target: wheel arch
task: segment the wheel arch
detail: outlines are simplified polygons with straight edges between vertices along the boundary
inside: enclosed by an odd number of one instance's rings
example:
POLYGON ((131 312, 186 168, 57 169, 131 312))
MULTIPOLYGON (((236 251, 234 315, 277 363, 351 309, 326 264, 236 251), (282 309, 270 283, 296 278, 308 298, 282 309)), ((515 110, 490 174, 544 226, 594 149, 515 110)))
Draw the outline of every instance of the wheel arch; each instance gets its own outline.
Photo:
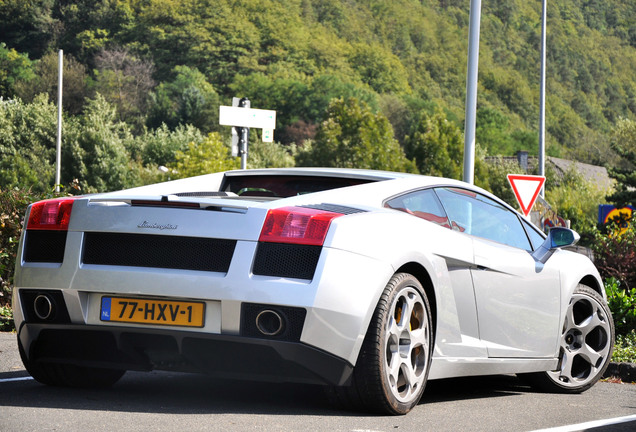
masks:
POLYGON ((605 298, 604 288, 600 284, 599 286, 599 281, 594 276, 590 275, 586 275, 581 279, 579 283, 588 286, 597 292, 601 295, 601 297, 605 298))
POLYGON ((431 278, 426 268, 419 263, 415 262, 408 262, 399 267, 395 273, 408 273, 414 276, 421 284, 428 298, 431 309, 433 328, 433 338, 435 339, 437 320, 437 304, 434 286, 431 278))

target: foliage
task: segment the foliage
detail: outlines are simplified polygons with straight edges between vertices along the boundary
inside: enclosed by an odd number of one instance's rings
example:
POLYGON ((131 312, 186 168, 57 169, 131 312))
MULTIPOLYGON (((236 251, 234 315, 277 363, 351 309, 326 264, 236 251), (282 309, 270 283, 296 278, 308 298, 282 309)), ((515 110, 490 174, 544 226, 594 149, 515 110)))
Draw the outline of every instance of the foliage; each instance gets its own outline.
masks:
POLYGON ((148 122, 149 127, 157 127, 164 123, 173 129, 179 125, 191 124, 205 133, 218 129, 218 114, 219 98, 213 86, 207 81, 205 76, 196 69, 185 66, 176 66, 172 72, 177 76, 170 82, 161 83, 151 95, 151 107, 148 122))
POLYGON ((57 118, 55 106, 50 103, 45 95, 41 95, 30 104, 25 104, 20 99, 14 100, 0 101, 0 188, 26 187, 41 192, 51 189, 54 181, 55 174, 54 170, 57 118))
POLYGON ((151 61, 145 61, 131 54, 127 48, 116 48, 108 50, 102 50, 95 60, 98 69, 95 73, 95 88, 110 104, 115 106, 119 120, 126 121, 133 126, 138 128, 144 124, 148 103, 148 95, 155 83, 152 77, 154 66, 151 61))
MULTIPOLYGON (((234 96, 248 96, 254 107, 278 110, 277 138, 287 145, 313 136, 286 132, 293 125, 319 125, 324 119, 329 102, 335 97, 364 99, 376 113, 381 100, 392 100, 390 108, 427 106, 429 114, 441 109, 451 121, 461 126, 464 108, 468 13, 468 0, 429 2, 410 0, 341 2, 337 1, 207 0, 186 3, 176 0, 116 1, 6 0, 0 3, 0 39, 23 59, 34 59, 13 70, 22 99, 29 102, 35 94, 53 89, 47 66, 59 47, 85 69, 66 72, 73 93, 93 100, 95 88, 118 110, 118 119, 129 123, 136 134, 143 134, 145 96, 154 95, 152 115, 146 125, 152 128, 191 123, 206 133, 215 130, 216 107, 195 120, 207 100, 202 86, 180 86, 176 67, 199 71, 223 102, 234 96), (139 61, 136 69, 103 61, 103 54, 121 52, 139 61), (154 65, 152 77, 157 86, 148 92, 148 67, 154 65)), ((636 121, 636 34, 634 1, 572 3, 568 0, 554 0, 549 8, 548 69, 549 90, 546 115, 548 154, 614 166, 620 160, 609 144, 611 131, 620 118, 636 121)), ((480 83, 477 140, 491 156, 535 148, 539 82, 537 78, 540 3, 497 0, 484 5, 480 46, 480 83)), ((413 125, 414 118, 401 119, 383 109, 395 129, 394 136, 401 144, 413 125)), ((78 115, 84 102, 73 101, 69 114, 78 115)))
POLYGON ((81 190, 86 193, 103 192, 122 189, 137 184, 137 170, 131 168, 134 161, 130 160, 127 144, 133 141, 130 129, 126 124, 117 120, 116 110, 98 93, 96 98, 88 101, 85 111, 82 116, 69 123, 66 131, 65 138, 66 149, 62 153, 62 179, 77 179, 81 190))
POLYGON ((420 173, 422 174, 452 178, 461 179, 463 162, 463 135, 458 126, 448 120, 444 114, 438 112, 431 116, 422 111, 418 121, 409 135, 405 140, 405 146, 406 156, 415 162, 420 173))
POLYGON ((611 361, 619 363, 623 362, 626 363, 636 363, 636 330, 633 329, 624 335, 618 335, 617 334, 611 361))
POLYGON ((133 159, 140 159, 144 166, 165 166, 173 162, 178 151, 185 151, 190 143, 200 143, 205 139, 205 135, 198 129, 191 125, 180 125, 171 131, 165 123, 153 130, 147 130, 141 135, 135 137, 134 151, 132 155, 133 159))
MULTIPOLYGON (((47 94, 50 101, 57 101, 58 97, 59 65, 59 56, 57 52, 49 52, 32 64, 32 76, 17 82, 15 88, 16 95, 25 102, 31 102, 39 95, 43 93, 47 94)), ((73 115, 80 115, 85 103, 85 99, 93 95, 89 85, 90 80, 85 66, 77 61, 73 56, 66 54, 63 58, 63 108, 66 113, 73 115)))
POLYGON ((22 54, 18 52, 13 48, 9 49, 4 42, 0 42, 0 96, 7 97, 11 97, 15 96, 15 90, 16 82, 27 81, 31 79, 34 75, 31 66, 31 62, 26 54, 22 54))
POLYGON ((614 278, 619 281, 626 291, 636 289, 636 228, 632 222, 628 230, 621 234, 619 226, 609 222, 606 226, 608 232, 604 233, 597 232, 596 238, 591 247, 594 252, 595 260, 595 264, 604 278, 614 278))
POLYGON ((215 132, 211 132, 206 139, 199 143, 191 142, 186 151, 177 151, 175 164, 169 166, 172 179, 178 178, 182 178, 228 170, 240 168, 240 158, 232 157, 230 148, 224 143, 220 135, 215 132))
POLYGON ((13 311, 8 305, 0 306, 0 331, 5 332, 14 331, 15 327, 13 319, 13 311))
POLYGON ((549 168, 548 177, 552 177, 546 183, 545 197, 555 211, 563 218, 571 221, 571 227, 583 236, 593 235, 596 230, 598 211, 598 205, 605 201, 605 192, 597 186, 595 182, 585 179, 573 166, 564 173, 562 178, 556 178, 555 173, 549 168))
POLYGON ((635 329, 636 329, 636 288, 621 287, 621 282, 613 276, 605 280, 605 286, 608 304, 612 313, 615 325, 616 333, 623 335, 635 329))
POLYGON ((311 150, 299 154, 298 161, 300 165, 351 168, 381 169, 393 171, 416 171, 415 165, 407 159, 402 149, 394 138, 391 126, 387 118, 380 114, 373 114, 367 104, 354 98, 345 99, 335 99, 329 107, 327 117, 319 127, 311 150))
POLYGON ((616 151, 623 159, 621 166, 609 170, 609 172, 612 177, 617 180, 616 192, 607 198, 616 204, 618 208, 624 207, 626 205, 636 206, 636 121, 622 118, 617 123, 613 132, 613 147, 616 151))
POLYGON ((247 168, 274 168, 295 167, 295 162, 296 147, 294 144, 287 146, 277 143, 266 143, 259 140, 249 143, 247 168))

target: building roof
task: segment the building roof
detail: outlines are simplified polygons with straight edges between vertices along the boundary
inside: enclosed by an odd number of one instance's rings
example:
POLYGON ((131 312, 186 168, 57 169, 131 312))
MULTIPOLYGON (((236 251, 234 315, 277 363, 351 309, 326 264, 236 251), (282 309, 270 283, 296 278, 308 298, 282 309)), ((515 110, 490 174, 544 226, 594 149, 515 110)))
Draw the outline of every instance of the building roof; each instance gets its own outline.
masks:
MULTIPOLYGON (((561 179, 570 168, 575 170, 582 175, 584 179, 595 183, 600 189, 608 191, 612 188, 613 180, 610 178, 606 168, 601 166, 597 166, 580 162, 553 157, 546 157, 546 165, 550 165, 555 171, 557 176, 561 179)), ((537 172, 538 158, 534 156, 528 156, 526 152, 519 151, 516 156, 507 156, 485 157, 486 162, 493 163, 500 161, 507 162, 516 162, 526 172, 537 172)))

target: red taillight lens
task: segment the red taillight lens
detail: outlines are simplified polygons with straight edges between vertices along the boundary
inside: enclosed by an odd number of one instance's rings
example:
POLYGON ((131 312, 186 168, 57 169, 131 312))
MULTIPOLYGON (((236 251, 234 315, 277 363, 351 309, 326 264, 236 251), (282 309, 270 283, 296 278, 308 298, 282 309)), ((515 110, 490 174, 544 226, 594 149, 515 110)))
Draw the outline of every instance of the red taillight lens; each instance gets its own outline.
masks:
POLYGON ((343 214, 301 207, 284 207, 282 208, 269 210, 258 241, 265 242, 289 243, 309 245, 322 245, 332 220, 337 217, 343 214))
POLYGON ((68 230, 68 229, 74 198, 62 198, 58 199, 54 199, 37 202, 32 205, 27 225, 27 229, 34 230, 68 230))

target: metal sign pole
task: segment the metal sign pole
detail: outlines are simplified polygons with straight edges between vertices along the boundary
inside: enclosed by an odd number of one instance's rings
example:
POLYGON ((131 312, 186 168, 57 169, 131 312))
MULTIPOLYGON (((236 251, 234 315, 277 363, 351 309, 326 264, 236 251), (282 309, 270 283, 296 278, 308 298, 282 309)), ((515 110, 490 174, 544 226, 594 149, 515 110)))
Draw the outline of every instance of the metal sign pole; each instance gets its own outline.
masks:
MULTIPOLYGON (((249 127, 241 127, 237 129, 239 137, 239 153, 241 157, 241 169, 247 169, 247 162, 249 139, 249 127)), ((251 104, 249 98, 244 97, 239 100, 239 107, 244 108, 250 108, 251 104)))

